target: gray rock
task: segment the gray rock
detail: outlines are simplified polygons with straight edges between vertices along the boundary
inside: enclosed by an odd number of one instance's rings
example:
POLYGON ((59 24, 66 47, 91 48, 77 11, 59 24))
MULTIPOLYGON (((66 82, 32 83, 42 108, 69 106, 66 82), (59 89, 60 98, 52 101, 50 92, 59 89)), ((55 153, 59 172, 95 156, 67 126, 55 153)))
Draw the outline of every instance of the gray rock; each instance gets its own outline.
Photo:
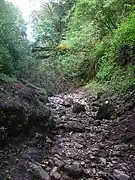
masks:
POLYGON ((105 158, 100 158, 100 160, 103 164, 107 164, 105 163, 107 162, 105 158))
POLYGON ((46 143, 52 144, 52 140, 47 136, 46 137, 46 143))
POLYGON ((61 174, 58 173, 57 170, 58 172, 58 167, 54 167, 51 172, 50 175, 56 179, 57 180, 61 178, 61 174))
POLYGON ((37 149, 38 148, 32 147, 27 147, 25 150, 20 153, 21 157, 25 159, 25 160, 29 160, 33 159, 33 160, 37 157, 39 153, 37 149))
POLYGON ((59 168, 63 167, 64 164, 63 161, 59 160, 58 158, 54 157, 54 159, 53 159, 55 163, 55 165, 59 167, 59 168))
POLYGON ((43 139, 43 135, 39 133, 36 133, 35 138, 38 139, 43 139))
POLYGON ((35 127, 37 131, 41 132, 45 132, 49 129, 51 130, 55 127, 55 123, 51 118, 51 113, 50 109, 49 109, 45 107, 40 108, 42 107, 38 108, 33 109, 35 108, 33 108, 31 113, 29 117, 29 126, 34 127, 35 127))
POLYGON ((84 146, 76 142, 75 143, 75 147, 79 149, 82 149, 83 147, 84 146))
POLYGON ((75 103, 73 106, 73 113, 75 113, 79 114, 81 112, 85 112, 86 111, 85 106, 79 103, 75 103))
POLYGON ((101 121, 99 120, 95 120, 94 122, 93 120, 93 125, 97 126, 101 126, 101 121))
POLYGON ((59 167, 54 167, 51 172, 50 174, 52 177, 54 173, 57 172, 58 168, 59 167))
POLYGON ((57 173, 58 169, 57 167, 54 167, 51 172, 50 174, 52 178, 53 177, 57 180, 61 178, 61 176, 58 172, 57 173))
POLYGON ((67 131, 80 132, 85 132, 85 125, 81 123, 75 123, 77 122, 70 124, 65 126, 65 128, 67 131))
POLYGON ((61 174, 57 173, 59 172, 54 172, 53 175, 53 177, 57 180, 61 179, 61 174))
POLYGON ((108 101, 105 101, 99 108, 97 115, 97 118, 100 119, 110 119, 111 117, 114 113, 115 112, 114 109, 113 105, 108 101))
POLYGON ((126 143, 130 143, 128 142, 132 143, 130 142, 135 141, 135 133, 129 133, 131 132, 121 135, 121 138, 122 142, 126 143))
POLYGON ((36 138, 34 138, 30 141, 29 142, 29 146, 37 146, 35 145, 39 144, 39 142, 40 140, 36 138))
POLYGON ((28 132, 28 130, 32 127, 30 122, 29 120, 31 119, 33 124, 33 120, 35 117, 36 124, 40 124, 42 118, 47 117, 43 120, 45 121, 49 121, 50 114, 48 109, 46 107, 45 102, 41 102, 40 99, 41 95, 42 97, 43 95, 45 100, 46 96, 45 92, 41 89, 27 82, 23 83, 18 82, 8 83, 5 82, 3 85, 0 85, 0 90, 1 88, 0 95, 0 108, 1 110, 0 115, 3 128, 4 126, 6 136, 5 139, 9 136, 17 136, 21 134, 21 133, 28 132))
MULTIPOLYGON (((25 108, 21 103, 20 101, 16 99, 11 97, 7 97, 7 95, 2 95, 2 97, 0 93, 0 115, 3 128, 4 127, 3 131, 1 128, 1 132, 2 130, 4 135, 5 132, 8 135, 12 136, 16 136, 22 131, 25 126, 25 123, 28 124, 27 118, 26 117, 25 108)), ((2 138, 3 140, 4 138, 4 137, 2 138)), ((1 134, 0 136, 2 136, 1 134)), ((6 137, 8 136, 4 136, 6 137)))
POLYGON ((118 144, 120 145, 115 145, 114 147, 116 150, 117 151, 123 150, 126 151, 129 149, 129 145, 125 144, 118 144))
POLYGON ((76 177, 78 177, 82 175, 83 173, 83 172, 82 168, 78 162, 75 162, 71 165, 65 165, 64 168, 69 176, 76 177))
POLYGON ((69 98, 67 99, 63 102, 63 106, 67 107, 71 107, 73 103, 73 99, 69 98))
POLYGON ((100 150, 97 155, 100 157, 105 158, 109 156, 109 153, 108 152, 104 150, 100 150))
POLYGON ((41 166, 34 164, 30 164, 30 166, 36 176, 37 176, 42 180, 51 180, 50 176, 49 175, 41 166))
POLYGON ((113 174, 114 176, 115 177, 119 180, 127 180, 131 178, 122 171, 115 169, 113 174))
POLYGON ((116 156, 117 157, 122 156, 121 152, 119 151, 113 151, 111 154, 111 156, 116 156))

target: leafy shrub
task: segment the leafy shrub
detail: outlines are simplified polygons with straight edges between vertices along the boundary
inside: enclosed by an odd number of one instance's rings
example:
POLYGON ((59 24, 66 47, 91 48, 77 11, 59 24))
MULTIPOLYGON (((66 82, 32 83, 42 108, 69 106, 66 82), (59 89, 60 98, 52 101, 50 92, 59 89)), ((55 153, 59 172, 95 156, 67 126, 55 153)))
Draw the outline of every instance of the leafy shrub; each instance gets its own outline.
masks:
POLYGON ((131 15, 122 22, 120 26, 115 32, 113 40, 114 42, 115 51, 117 58, 117 62, 122 65, 125 65, 129 63, 135 63, 135 10, 131 15))
POLYGON ((18 82, 17 78, 13 77, 10 76, 2 73, 0 73, 0 82, 9 83, 13 83, 18 82))
POLYGON ((135 86, 135 67, 131 66, 128 66, 124 68, 120 68, 116 70, 112 76, 111 80, 111 84, 117 92, 118 91, 123 93, 127 93, 126 92, 134 90, 135 86))

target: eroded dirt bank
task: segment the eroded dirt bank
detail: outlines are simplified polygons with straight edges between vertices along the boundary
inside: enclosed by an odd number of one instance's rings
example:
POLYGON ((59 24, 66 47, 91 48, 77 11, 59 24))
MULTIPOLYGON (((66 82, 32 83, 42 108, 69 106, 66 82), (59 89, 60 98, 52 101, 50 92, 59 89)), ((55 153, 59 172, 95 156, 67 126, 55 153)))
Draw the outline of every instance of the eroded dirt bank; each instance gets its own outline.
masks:
POLYGON ((44 135, 40 132, 32 133, 27 137, 14 138, 5 149, 0 149, 0 160, 1 164, 0 169, 0 180, 47 180, 51 179, 72 180, 115 180, 131 180, 135 179, 135 107, 134 109, 135 101, 134 96, 129 96, 123 100, 119 100, 117 97, 111 100, 105 100, 102 102, 95 97, 93 97, 84 92, 77 91, 70 94, 61 94, 54 97, 50 97, 47 106, 51 108, 53 118, 56 123, 56 127, 52 130, 52 134, 48 134, 44 135))

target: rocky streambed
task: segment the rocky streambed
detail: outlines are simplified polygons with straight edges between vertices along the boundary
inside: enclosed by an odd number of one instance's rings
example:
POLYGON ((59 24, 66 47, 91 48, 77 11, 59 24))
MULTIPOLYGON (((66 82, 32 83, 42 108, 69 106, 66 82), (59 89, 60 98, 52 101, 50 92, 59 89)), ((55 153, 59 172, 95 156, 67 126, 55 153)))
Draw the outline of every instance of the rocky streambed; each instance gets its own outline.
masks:
POLYGON ((11 139, 5 147, 0 149, 0 180, 47 180, 51 179, 69 180, 134 180, 135 178, 135 102, 134 96, 129 96, 122 100, 118 99, 118 97, 112 97, 109 99, 102 100, 96 97, 91 96, 84 92, 78 90, 72 93, 64 93, 56 96, 50 97, 48 102, 46 105, 51 111, 51 117, 55 123, 55 126, 51 126, 51 130, 46 133, 44 129, 40 131, 35 130, 34 132, 27 135, 11 139))

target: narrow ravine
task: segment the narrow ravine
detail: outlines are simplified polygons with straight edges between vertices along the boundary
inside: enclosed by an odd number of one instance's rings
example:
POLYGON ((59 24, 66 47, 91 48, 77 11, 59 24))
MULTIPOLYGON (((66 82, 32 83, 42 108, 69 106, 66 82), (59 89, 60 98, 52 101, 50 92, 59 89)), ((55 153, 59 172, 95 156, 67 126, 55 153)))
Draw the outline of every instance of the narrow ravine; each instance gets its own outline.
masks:
MULTIPOLYGON (((130 107, 127 112, 123 109, 123 113, 112 114, 108 120, 105 116, 107 117, 111 111, 106 114, 107 110, 104 113, 101 107, 101 101, 95 97, 89 95, 85 92, 77 91, 73 93, 65 93, 49 98, 47 105, 51 108, 52 116, 56 123, 55 129, 53 129, 52 134, 44 135, 38 132, 33 136, 26 137, 14 140, 6 149, 0 151, 1 165, 0 176, 0 180, 47 180, 51 179, 72 180, 123 180, 134 179, 135 175, 135 149, 133 139, 134 133, 128 131, 132 129, 134 125, 132 124, 135 111, 130 107), (104 116, 101 117, 102 112, 104 116), (130 118, 131 123, 128 122, 130 118)), ((117 101, 117 105, 120 112, 120 106, 117 101)), ((124 107, 127 107, 127 103, 124 107)), ((108 102, 106 102, 108 107, 108 102)))

